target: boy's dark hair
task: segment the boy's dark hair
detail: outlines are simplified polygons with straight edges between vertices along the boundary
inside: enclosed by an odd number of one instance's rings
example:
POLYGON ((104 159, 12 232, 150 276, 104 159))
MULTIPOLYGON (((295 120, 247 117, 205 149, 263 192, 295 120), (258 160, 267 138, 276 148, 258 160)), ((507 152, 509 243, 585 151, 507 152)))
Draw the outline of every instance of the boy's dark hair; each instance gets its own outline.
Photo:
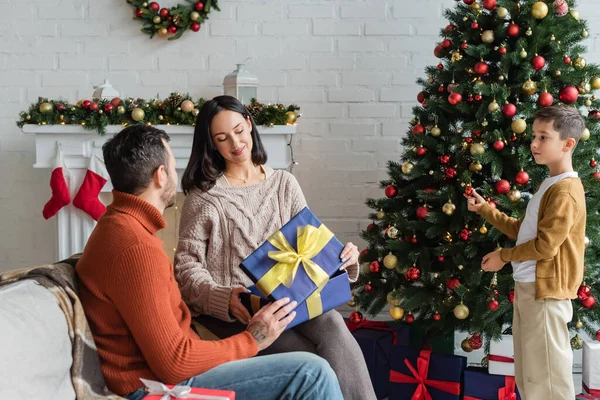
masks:
POLYGON ((168 142, 170 139, 166 132, 147 125, 134 125, 124 129, 106 142, 102 148, 105 165, 115 190, 129 194, 138 195, 146 189, 152 179, 154 173, 162 164, 168 169, 168 153, 163 141, 168 142))
POLYGON ((586 127, 584 119, 576 108, 560 104, 544 108, 536 112, 534 116, 534 121, 539 120, 545 122, 553 122, 553 129, 559 133, 561 141, 572 137, 578 143, 582 134, 586 127))

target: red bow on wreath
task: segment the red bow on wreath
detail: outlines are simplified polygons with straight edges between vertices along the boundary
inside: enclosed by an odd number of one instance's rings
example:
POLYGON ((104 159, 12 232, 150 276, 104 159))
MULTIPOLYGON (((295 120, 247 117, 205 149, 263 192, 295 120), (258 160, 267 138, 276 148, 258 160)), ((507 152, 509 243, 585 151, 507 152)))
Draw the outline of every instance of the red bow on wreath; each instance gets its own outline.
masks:
POLYGON ((460 395, 460 383, 447 381, 433 380, 427 379, 431 352, 428 350, 422 350, 419 357, 417 359, 417 370, 412 366, 408 359, 403 360, 413 376, 411 376, 392 370, 390 373, 390 381, 397 383, 417 384, 417 388, 410 400, 433 400, 427 388, 428 387, 432 387, 451 394, 460 395))
POLYGON ((384 321, 368 321, 367 319, 363 319, 360 323, 354 323, 349 321, 345 322, 350 332, 353 332, 357 330, 362 328, 393 333, 393 345, 397 344, 397 332, 391 328, 390 328, 388 323, 384 321))
MULTIPOLYGON (((498 400, 517 400, 517 396, 515 392, 515 378, 512 376, 505 376, 505 386, 498 389, 498 400)), ((477 398, 468 396, 464 396, 464 400, 482 400, 477 398)))

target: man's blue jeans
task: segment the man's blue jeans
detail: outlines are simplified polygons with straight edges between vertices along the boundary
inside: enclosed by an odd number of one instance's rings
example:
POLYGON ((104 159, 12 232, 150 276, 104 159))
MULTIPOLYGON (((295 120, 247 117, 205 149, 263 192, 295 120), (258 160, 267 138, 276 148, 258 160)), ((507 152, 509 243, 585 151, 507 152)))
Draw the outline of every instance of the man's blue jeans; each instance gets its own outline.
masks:
MULTIPOLYGON (((215 389, 224 389, 236 391, 236 399, 243 400, 251 400, 255 399, 266 400, 286 399, 303 400, 313 399, 324 400, 344 400, 342 395, 336 375, 327 362, 318 356, 305 352, 295 352, 257 357, 225 363, 210 370, 181 383, 193 387, 215 389)), ((142 388, 126 396, 130 400, 141 400, 148 394, 142 388)))

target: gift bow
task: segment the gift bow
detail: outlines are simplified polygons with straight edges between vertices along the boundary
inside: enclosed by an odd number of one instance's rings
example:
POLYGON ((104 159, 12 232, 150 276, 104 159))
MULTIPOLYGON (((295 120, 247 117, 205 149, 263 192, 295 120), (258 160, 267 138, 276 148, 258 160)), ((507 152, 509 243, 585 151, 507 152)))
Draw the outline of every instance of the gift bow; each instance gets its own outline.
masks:
POLYGON ((317 264, 312 260, 327 244, 335 236, 324 224, 317 228, 311 225, 306 225, 297 228, 297 251, 291 246, 280 230, 267 239, 279 251, 269 251, 268 257, 278 262, 256 283, 257 288, 267 297, 281 284, 289 288, 295 279, 300 263, 311 280, 316 284, 317 288, 306 300, 309 317, 314 318, 322 313, 322 305, 320 297, 320 292, 329 280, 329 275, 317 264))
POLYGON ((600 397, 600 390, 598 389, 590 389, 585 382, 582 382, 582 387, 584 391, 588 394, 593 396, 600 397))
POLYGON ((390 372, 390 382, 401 383, 417 384, 417 388, 410 400, 433 400, 427 388, 429 386, 451 394, 460 395, 460 383, 454 382, 427 379, 431 352, 428 350, 422 350, 417 360, 417 370, 412 366, 408 359, 403 360, 413 375, 411 376, 392 370, 390 372))
POLYGON ((169 400, 172 398, 186 398, 191 392, 191 386, 174 386, 170 388, 163 384, 163 383, 146 379, 140 378, 142 382, 148 390, 148 394, 153 395, 162 395, 161 400, 169 400))
POLYGON ((359 323, 354 323, 350 321, 347 321, 346 324, 350 332, 353 332, 357 330, 362 328, 380 331, 387 332, 393 332, 393 344, 397 344, 397 332, 391 328, 390 328, 388 323, 384 321, 370 321, 366 319, 362 319, 359 323))

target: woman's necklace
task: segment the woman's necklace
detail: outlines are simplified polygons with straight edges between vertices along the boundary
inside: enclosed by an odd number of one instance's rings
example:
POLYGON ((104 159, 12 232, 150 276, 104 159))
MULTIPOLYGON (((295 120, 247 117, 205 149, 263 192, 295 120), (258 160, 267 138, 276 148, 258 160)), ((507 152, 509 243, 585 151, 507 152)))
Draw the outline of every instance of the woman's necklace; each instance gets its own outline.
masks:
MULTIPOLYGON (((245 184, 247 184, 248 180, 251 178, 250 176, 247 178, 246 179, 237 177, 223 172, 223 176, 224 174, 227 178, 228 177, 241 181, 245 184)), ((262 167, 260 167, 261 171, 261 173, 263 172, 262 167)))

